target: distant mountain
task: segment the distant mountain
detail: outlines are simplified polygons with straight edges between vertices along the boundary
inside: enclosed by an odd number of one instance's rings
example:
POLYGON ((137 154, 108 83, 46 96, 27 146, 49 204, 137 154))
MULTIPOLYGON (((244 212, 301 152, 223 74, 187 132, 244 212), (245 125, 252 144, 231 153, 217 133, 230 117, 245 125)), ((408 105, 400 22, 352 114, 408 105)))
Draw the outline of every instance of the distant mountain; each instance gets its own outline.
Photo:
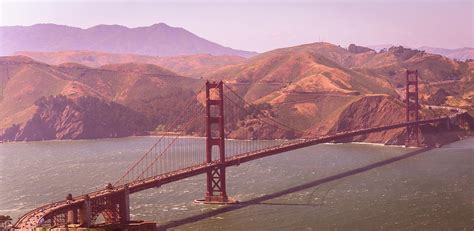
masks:
POLYGON ((182 28, 172 27, 162 23, 146 27, 129 28, 118 25, 99 25, 86 29, 53 24, 38 24, 31 26, 4 26, 0 27, 0 55, 11 55, 19 51, 51 51, 74 50, 86 50, 125 54, 134 54, 158 56, 168 56, 202 54, 221 55, 235 55, 245 57, 250 57, 257 54, 256 52, 243 51, 225 47, 202 38, 182 28))
POLYGON ((26 51, 22 52, 17 52, 16 55, 20 55, 27 56, 41 62, 47 63, 53 65, 57 65, 65 63, 76 63, 92 67, 98 67, 109 64, 132 63, 154 64, 163 67, 183 76, 187 76, 197 78, 207 75, 214 70, 225 66, 240 63, 246 60, 245 58, 238 56, 228 56, 230 55, 216 56, 207 54, 187 55, 168 57, 162 57, 127 54, 117 54, 92 51, 69 51, 47 52, 37 52, 26 51))
MULTIPOLYGON (((442 55, 449 58, 458 60, 463 61, 470 59, 474 59, 474 48, 468 47, 460 48, 456 49, 438 48, 437 47, 421 46, 423 47, 413 48, 412 49, 422 50, 428 53, 442 55)), ((379 51, 383 49, 387 49, 391 47, 395 47, 397 45, 389 44, 380 44, 382 45, 378 45, 368 46, 368 47, 378 52, 379 51)))

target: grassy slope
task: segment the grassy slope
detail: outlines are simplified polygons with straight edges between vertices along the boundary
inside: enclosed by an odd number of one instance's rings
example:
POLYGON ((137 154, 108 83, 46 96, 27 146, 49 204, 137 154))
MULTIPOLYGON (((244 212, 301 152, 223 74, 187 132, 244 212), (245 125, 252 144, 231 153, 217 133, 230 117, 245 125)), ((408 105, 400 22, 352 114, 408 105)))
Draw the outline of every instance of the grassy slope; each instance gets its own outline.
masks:
POLYGON ((250 59, 245 63, 223 68, 213 73, 212 78, 217 79, 226 79, 229 83, 239 94, 244 95, 246 99, 258 103, 270 103, 277 113, 277 119, 299 129, 307 129, 321 122, 330 123, 344 108, 365 95, 375 93, 397 95, 388 80, 383 78, 356 71, 344 65, 346 59, 353 55, 345 49, 326 43, 317 43, 288 48, 280 49, 262 54, 250 59), (359 93, 359 96, 350 93, 359 93))

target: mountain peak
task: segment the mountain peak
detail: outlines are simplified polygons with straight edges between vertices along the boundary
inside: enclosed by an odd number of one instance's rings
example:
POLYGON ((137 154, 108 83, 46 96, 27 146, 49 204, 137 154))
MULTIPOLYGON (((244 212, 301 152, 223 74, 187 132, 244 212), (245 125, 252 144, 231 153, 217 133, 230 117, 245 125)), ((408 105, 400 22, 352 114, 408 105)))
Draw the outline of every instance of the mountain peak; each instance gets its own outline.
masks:
POLYGON ((157 56, 171 56, 200 54, 223 55, 229 55, 245 57, 250 57, 256 55, 256 53, 247 51, 232 49, 207 40, 196 35, 182 28, 170 26, 164 23, 157 23, 150 26, 144 27, 129 28, 121 25, 99 25, 86 29, 53 24, 39 24, 31 26, 23 26, 19 31, 17 27, 0 26, 0 34, 2 34, 2 41, 0 44, 0 55, 11 55, 19 51, 53 51, 76 50, 85 50, 124 54, 133 54, 157 56))
POLYGON ((161 23, 156 23, 150 26, 151 27, 172 27, 166 24, 167 23, 159 22, 161 23))

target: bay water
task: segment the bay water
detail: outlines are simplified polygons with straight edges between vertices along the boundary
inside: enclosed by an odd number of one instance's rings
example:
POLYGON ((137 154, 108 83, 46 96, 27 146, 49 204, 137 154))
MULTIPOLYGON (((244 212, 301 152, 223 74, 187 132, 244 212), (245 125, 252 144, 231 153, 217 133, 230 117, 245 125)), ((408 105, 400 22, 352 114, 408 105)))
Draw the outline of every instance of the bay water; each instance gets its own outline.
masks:
MULTIPOLYGON (((196 230, 474 230, 474 137, 435 149, 413 154, 418 149, 399 147, 362 144, 323 144, 288 152, 227 168, 227 185, 229 196, 241 202, 235 205, 203 205, 192 203, 196 199, 203 199, 205 192, 205 175, 197 176, 131 195, 131 219, 157 221, 159 229, 196 230)), ((115 181, 156 141, 157 137, 127 137, 129 138, 65 141, 21 142, 0 144, 0 214, 9 215, 16 221, 19 216, 34 208, 46 203, 65 199, 67 194, 79 195, 105 187, 107 183, 115 181)))

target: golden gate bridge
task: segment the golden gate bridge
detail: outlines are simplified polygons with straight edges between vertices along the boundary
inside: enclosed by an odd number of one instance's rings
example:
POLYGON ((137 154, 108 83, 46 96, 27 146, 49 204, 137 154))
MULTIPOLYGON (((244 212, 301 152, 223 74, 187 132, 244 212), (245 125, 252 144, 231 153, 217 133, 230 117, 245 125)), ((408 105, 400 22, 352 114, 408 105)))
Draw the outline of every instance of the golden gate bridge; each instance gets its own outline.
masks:
POLYGON ((360 135, 400 128, 406 128, 406 146, 419 146, 419 125, 445 122, 449 128, 449 116, 420 119, 418 113, 420 106, 418 102, 418 71, 406 71, 406 120, 395 124, 334 133, 325 135, 318 135, 294 128, 276 120, 270 113, 245 100, 230 86, 222 82, 206 82, 203 101, 198 101, 199 95, 188 102, 185 110, 171 122, 170 128, 176 128, 174 135, 166 134, 159 137, 154 145, 139 159, 113 184, 108 184, 104 189, 74 197, 70 194, 63 200, 44 205, 25 214, 14 225, 14 229, 33 229, 37 227, 64 227, 70 224, 78 224, 82 227, 90 227, 94 225, 101 214, 107 224, 126 223, 130 222, 129 195, 135 193, 201 174, 206 174, 206 193, 202 202, 223 204, 234 202, 228 196, 226 188, 226 168, 257 159, 323 143, 331 142, 360 135), (245 121, 257 124, 263 128, 283 134, 298 134, 307 138, 288 140, 255 140, 259 135, 243 125, 245 121), (191 131, 197 133, 205 133, 206 139, 181 139, 191 131), (230 142, 225 137, 231 133, 233 138, 249 142, 230 142))

